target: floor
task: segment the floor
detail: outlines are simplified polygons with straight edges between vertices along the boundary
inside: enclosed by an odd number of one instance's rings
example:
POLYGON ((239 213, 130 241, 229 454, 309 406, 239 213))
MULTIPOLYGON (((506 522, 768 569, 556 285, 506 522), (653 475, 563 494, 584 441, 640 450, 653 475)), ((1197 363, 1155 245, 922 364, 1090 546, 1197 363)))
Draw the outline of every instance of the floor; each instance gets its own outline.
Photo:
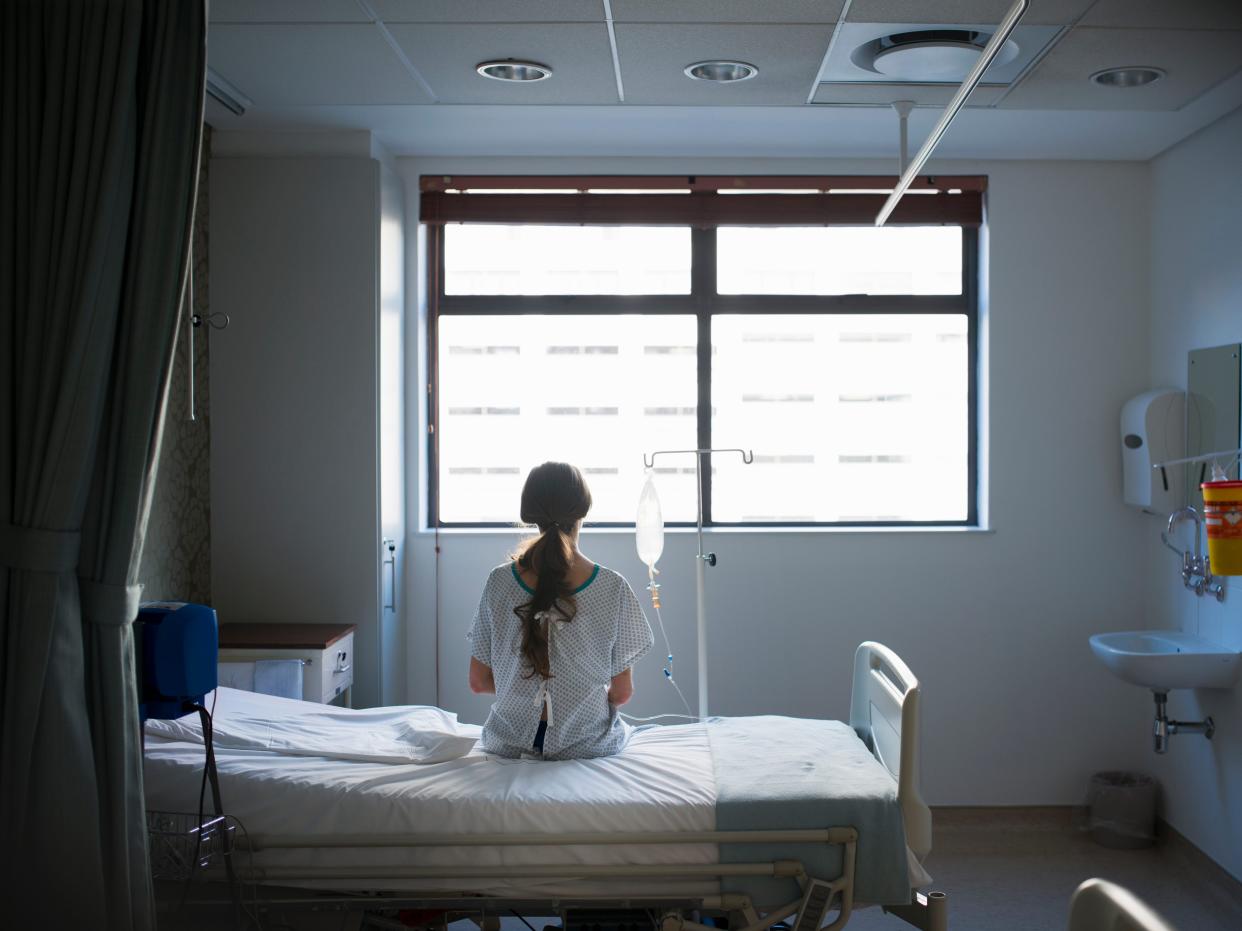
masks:
MULTIPOLYGON (((1068 809, 1006 811, 997 809, 941 810, 935 813, 934 840, 936 845, 926 864, 935 881, 933 887, 949 894, 951 931, 1063 931, 1067 925, 1069 899, 1080 881, 1097 876, 1126 886, 1180 931, 1237 931, 1242 928, 1242 899, 1236 882, 1227 879, 1215 864, 1201 862, 1202 855, 1173 842, 1142 850, 1112 850, 1091 842, 1068 809)), ((848 931, 893 931, 906 925, 874 908, 857 913, 848 926, 848 931)))

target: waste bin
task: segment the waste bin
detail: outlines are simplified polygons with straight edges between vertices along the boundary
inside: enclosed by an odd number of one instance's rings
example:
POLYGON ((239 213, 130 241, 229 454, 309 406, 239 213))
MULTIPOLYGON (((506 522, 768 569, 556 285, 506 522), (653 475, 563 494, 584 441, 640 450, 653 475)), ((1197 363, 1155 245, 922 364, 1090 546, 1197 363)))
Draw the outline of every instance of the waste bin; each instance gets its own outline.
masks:
POLYGON ((1090 836, 1097 843, 1112 848, 1132 849, 1150 846, 1155 838, 1155 813, 1158 785, 1153 777, 1141 773, 1110 771, 1095 773, 1091 778, 1087 801, 1087 829, 1090 836))

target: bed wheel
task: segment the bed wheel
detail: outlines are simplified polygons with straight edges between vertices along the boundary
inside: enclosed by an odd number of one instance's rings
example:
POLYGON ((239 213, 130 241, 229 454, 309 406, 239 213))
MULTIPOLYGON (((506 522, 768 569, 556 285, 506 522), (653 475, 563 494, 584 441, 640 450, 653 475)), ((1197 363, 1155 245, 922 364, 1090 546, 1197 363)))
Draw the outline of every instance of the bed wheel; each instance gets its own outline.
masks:
POLYGON ((684 918, 677 912, 666 912, 661 918, 660 931, 682 931, 684 924, 684 918))

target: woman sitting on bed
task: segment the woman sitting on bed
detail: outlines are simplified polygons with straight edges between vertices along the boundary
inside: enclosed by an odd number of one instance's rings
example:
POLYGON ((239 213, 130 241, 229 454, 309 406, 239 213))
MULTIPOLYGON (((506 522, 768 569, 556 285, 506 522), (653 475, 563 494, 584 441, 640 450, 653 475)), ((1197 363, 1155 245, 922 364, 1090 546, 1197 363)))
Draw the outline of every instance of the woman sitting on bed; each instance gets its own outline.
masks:
POLYGON ((539 535, 523 543, 510 561, 490 572, 469 637, 472 645, 469 680, 472 691, 497 695, 483 730, 482 749, 499 756, 551 759, 589 758, 615 754, 625 746, 630 730, 616 710, 633 695, 632 666, 653 644, 652 632, 630 585, 620 574, 591 562, 578 548, 579 530, 593 500, 579 469, 567 463, 547 462, 530 471, 521 494, 521 521, 538 526, 539 535))

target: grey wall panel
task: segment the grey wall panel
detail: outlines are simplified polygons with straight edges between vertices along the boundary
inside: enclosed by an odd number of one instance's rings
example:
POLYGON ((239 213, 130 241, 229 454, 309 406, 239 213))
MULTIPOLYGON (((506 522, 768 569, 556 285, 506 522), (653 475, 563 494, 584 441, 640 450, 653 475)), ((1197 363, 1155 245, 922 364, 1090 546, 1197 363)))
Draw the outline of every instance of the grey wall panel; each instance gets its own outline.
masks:
POLYGON ((616 30, 619 56, 627 103, 638 104, 723 106, 748 105, 803 105, 809 95, 834 28, 825 24, 777 26, 760 25, 617 24, 616 30), (741 60, 760 68, 757 77, 727 85, 693 80, 682 74, 688 64, 711 59, 741 60))
MULTIPOLYGON (((998 23, 1012 5, 1012 0, 939 0, 935 4, 923 0, 853 0, 848 16, 849 22, 898 22, 921 21, 948 25, 981 22, 998 23)), ((1033 0, 1021 21, 1028 25, 1064 25, 1072 22, 1092 5, 1093 0, 1033 0)))
POLYGON ((836 23, 844 6, 844 0, 766 0, 760 4, 752 0, 682 0, 673 4, 666 0, 611 0, 614 19, 619 22, 748 23, 836 23))
POLYGON ((209 35, 209 61, 212 68, 254 102, 257 107, 411 104, 432 103, 431 98, 374 25, 212 25, 209 35))
POLYGON ((607 28, 602 24, 471 24, 391 25, 390 32, 444 104, 600 104, 618 102, 607 28), (484 78, 474 71, 480 62, 501 59, 531 60, 554 68, 553 77, 537 82, 515 84, 484 78))
POLYGON ((1024 80, 1005 99, 1001 107, 1020 109, 1078 109, 1116 111, 1135 110, 1179 110, 1224 79, 1242 70, 1242 31, 1115 29, 1078 27, 1065 36, 1024 80), (1152 66, 1164 69, 1168 76, 1148 85, 1134 88, 1101 87, 1089 80, 1091 74, 1107 67, 1152 66))
POLYGON ((381 19, 388 23, 414 23, 451 22, 455 23, 580 22, 604 22, 603 2, 595 0, 479 0, 371 0, 371 4, 381 19))
POLYGON ((213 310, 228 313, 232 323, 213 340, 211 359, 212 407, 211 481, 212 591, 221 622, 264 621, 358 623, 355 704, 368 705, 379 701, 377 521, 376 295, 378 163, 368 159, 281 159, 217 159, 212 163, 211 244, 213 310))
POLYGON ((210 0, 209 9, 212 24, 225 23, 369 23, 370 19, 356 0, 210 0))

